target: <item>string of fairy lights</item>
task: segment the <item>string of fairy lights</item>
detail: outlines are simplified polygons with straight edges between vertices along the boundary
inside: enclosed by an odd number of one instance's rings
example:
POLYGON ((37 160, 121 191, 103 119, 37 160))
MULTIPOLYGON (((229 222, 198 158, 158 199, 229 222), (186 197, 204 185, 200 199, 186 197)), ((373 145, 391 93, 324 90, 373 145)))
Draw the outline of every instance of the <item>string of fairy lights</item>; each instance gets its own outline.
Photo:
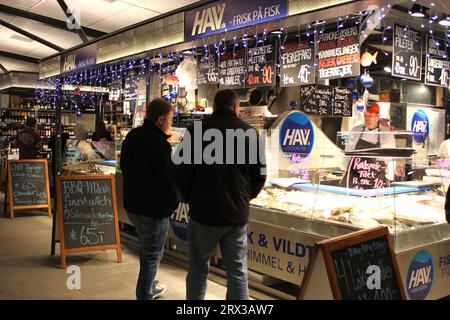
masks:
MULTIPOLYGON (((296 36, 299 46, 305 41, 315 46, 319 45, 322 34, 328 31, 334 23, 323 20, 318 20, 312 23, 298 26, 298 31, 293 31, 282 27, 277 30, 270 30, 270 23, 263 27, 253 35, 248 34, 249 28, 243 28, 241 37, 236 31, 234 37, 227 41, 225 36, 227 30, 216 36, 216 40, 211 45, 206 39, 202 39, 192 48, 163 55, 161 49, 153 50, 147 53, 146 57, 124 59, 93 66, 61 75, 47 78, 40 81, 37 86, 35 92, 38 104, 47 107, 54 108, 59 98, 63 104, 63 108, 80 112, 83 105, 93 106, 100 101, 105 101, 112 85, 124 80, 129 86, 137 87, 141 80, 150 73, 158 73, 162 78, 168 66, 179 65, 187 55, 195 54, 201 62, 210 60, 211 55, 215 55, 218 70, 219 63, 225 55, 235 58, 239 50, 247 50, 252 47, 264 46, 268 43, 276 43, 277 56, 280 57, 285 48, 286 42, 296 36)), ((386 19, 392 7, 388 4, 377 11, 360 11, 352 15, 337 15, 334 30, 338 31, 347 27, 351 24, 359 27, 359 37, 367 38, 369 35, 365 28, 371 22, 369 18, 375 17, 378 28, 381 32, 381 45, 379 50, 386 58, 392 53, 385 49, 393 37, 393 19, 386 19)), ((414 5, 409 9, 406 21, 402 21, 405 37, 411 25, 419 24, 421 31, 427 34, 433 40, 436 35, 437 25, 445 27, 444 43, 448 49, 450 45, 450 17, 438 14, 435 1, 410 0, 414 5)), ((363 87, 368 88, 374 83, 368 80, 367 87, 362 80, 368 73, 368 68, 362 68, 361 77, 347 78, 348 87, 355 90, 351 96, 355 99, 359 98, 356 84, 359 79, 363 87)), ((176 87, 168 95, 168 101, 176 97, 176 87)), ((280 78, 280 60, 276 64, 276 76, 280 78)), ((246 72, 241 80, 244 85, 247 76, 246 72)), ((313 66, 308 67, 317 68, 316 58, 313 66)), ((443 58, 448 60, 447 53, 443 58)), ((437 46, 441 43, 436 41, 437 46)))

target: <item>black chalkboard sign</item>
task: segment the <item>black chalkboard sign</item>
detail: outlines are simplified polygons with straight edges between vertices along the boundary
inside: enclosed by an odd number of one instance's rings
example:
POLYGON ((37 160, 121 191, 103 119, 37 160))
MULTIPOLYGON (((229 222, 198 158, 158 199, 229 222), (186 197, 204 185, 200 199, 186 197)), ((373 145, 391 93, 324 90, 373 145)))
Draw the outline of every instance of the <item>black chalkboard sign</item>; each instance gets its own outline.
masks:
POLYGON ((311 294, 311 290, 324 290, 324 296, 330 297, 330 291, 334 299, 355 300, 400 300, 405 299, 405 295, 389 232, 387 227, 376 227, 355 232, 342 236, 322 241, 315 245, 313 256, 310 260, 306 274, 299 293, 299 299, 306 299, 317 294, 311 294), (322 277, 325 270, 328 276, 329 286, 325 288, 313 287, 318 278, 322 277))
POLYGON ((260 45, 249 47, 247 51, 247 70, 246 87, 254 87, 271 86, 275 84, 276 65, 275 61, 276 57, 276 51, 274 43, 269 43, 265 45, 260 45))
POLYGON ((333 115, 336 116, 352 116, 353 107, 352 90, 349 89, 344 87, 335 87, 334 90, 334 96, 333 115))
POLYGON ((394 25, 393 49, 392 64, 392 70, 391 72, 392 76, 416 80, 421 80, 422 58, 422 37, 421 32, 401 25, 394 25))
POLYGON ((57 187, 58 207, 61 241, 61 264, 65 266, 65 253, 72 253, 99 250, 116 249, 118 253, 118 261, 121 262, 120 243, 117 213, 115 185, 113 176, 63 176, 57 178, 57 187))
POLYGON ((224 53, 220 56, 219 73, 219 83, 221 89, 227 89, 244 88, 247 76, 246 61, 246 52, 245 48, 236 50, 230 49, 224 53))
POLYGON ((218 62, 217 55, 208 53, 197 57, 197 84, 215 84, 219 83, 218 72, 218 62))
POLYGON ((305 39, 299 42, 297 41, 290 41, 281 46, 280 67, 280 86, 283 87, 311 84, 315 83, 314 48, 314 44, 305 39))
POLYGON ((352 116, 353 104, 353 100, 351 96, 351 90, 344 87, 334 87, 326 85, 314 84, 304 85, 300 86, 300 104, 301 110, 307 113, 319 115, 348 116, 352 116))
POLYGON ((20 209, 43 208, 48 208, 48 214, 51 215, 51 210, 49 184, 47 160, 43 159, 32 159, 28 160, 8 160, 8 188, 10 208, 10 214, 11 218, 14 218, 14 209, 20 209))
POLYGON ((450 62, 448 59, 450 52, 448 48, 445 40, 433 37, 427 36, 426 41, 426 57, 425 80, 425 84, 444 87, 448 87, 450 83, 449 81, 450 71, 450 62))
POLYGON ((331 86, 317 84, 308 85, 300 86, 300 104, 301 110, 307 113, 319 115, 333 115, 333 98, 334 92, 331 86))

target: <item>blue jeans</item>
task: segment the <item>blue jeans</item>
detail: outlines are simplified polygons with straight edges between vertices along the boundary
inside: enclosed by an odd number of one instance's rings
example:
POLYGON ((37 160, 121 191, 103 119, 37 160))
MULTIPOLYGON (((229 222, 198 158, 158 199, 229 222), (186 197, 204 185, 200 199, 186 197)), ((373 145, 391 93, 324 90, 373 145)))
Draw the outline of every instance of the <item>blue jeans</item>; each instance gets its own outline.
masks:
POLYGON ((187 280, 186 284, 187 300, 201 300, 205 297, 207 286, 207 278, 209 271, 210 259, 219 243, 227 276, 227 292, 226 296, 227 300, 248 300, 249 296, 248 292, 247 247, 247 225, 236 227, 215 227, 203 225, 191 219, 188 227, 189 259, 187 280))
POLYGON ((163 256, 165 242, 167 237, 169 225, 169 218, 157 219, 128 212, 128 216, 135 226, 139 242, 140 252, 140 268, 136 291, 136 296, 138 300, 152 300, 156 285, 155 284, 155 279, 158 267, 163 256))

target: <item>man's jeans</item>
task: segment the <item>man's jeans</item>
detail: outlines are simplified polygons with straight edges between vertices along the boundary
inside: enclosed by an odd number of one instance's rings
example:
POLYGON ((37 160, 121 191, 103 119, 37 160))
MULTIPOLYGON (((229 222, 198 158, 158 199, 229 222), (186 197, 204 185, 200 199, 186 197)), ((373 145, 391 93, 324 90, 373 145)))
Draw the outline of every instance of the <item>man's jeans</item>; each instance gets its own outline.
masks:
POLYGON ((140 252, 140 270, 136 290, 136 296, 138 300, 151 300, 153 296, 156 285, 155 284, 155 279, 158 267, 163 255, 164 249, 164 245, 168 232, 169 222, 169 218, 157 219, 128 212, 128 216, 135 226, 139 242, 140 252))
POLYGON ((189 231, 188 235, 189 249, 189 263, 186 287, 187 295, 187 300, 201 300, 205 297, 207 286, 207 279, 210 263, 210 259, 219 243, 227 275, 227 300, 248 300, 247 257, 247 225, 236 227, 215 227, 203 225, 191 219, 189 222, 189 231))

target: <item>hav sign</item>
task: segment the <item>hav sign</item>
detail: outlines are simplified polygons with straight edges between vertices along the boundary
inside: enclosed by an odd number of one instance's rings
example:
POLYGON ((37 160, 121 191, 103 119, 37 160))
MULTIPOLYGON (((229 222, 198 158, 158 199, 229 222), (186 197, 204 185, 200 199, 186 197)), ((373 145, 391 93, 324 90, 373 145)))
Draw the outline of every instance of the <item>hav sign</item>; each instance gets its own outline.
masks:
POLYGON ((312 150, 314 143, 314 131, 313 126, 309 118, 303 112, 292 112, 283 121, 280 128, 280 132, 279 141, 281 150, 285 155, 298 154, 306 157, 312 150))
POLYGON ((429 134, 430 127, 428 118, 425 112, 425 111, 418 109, 414 114, 411 123, 411 132, 413 133, 413 137, 414 141, 418 144, 420 144, 424 143, 427 138, 429 134))
POLYGON ((219 1, 185 12, 185 39, 186 41, 240 28, 256 24, 270 21, 282 18, 287 16, 287 0, 268 0, 263 2, 255 0, 240 1, 238 0, 229 0, 225 1, 219 1))

